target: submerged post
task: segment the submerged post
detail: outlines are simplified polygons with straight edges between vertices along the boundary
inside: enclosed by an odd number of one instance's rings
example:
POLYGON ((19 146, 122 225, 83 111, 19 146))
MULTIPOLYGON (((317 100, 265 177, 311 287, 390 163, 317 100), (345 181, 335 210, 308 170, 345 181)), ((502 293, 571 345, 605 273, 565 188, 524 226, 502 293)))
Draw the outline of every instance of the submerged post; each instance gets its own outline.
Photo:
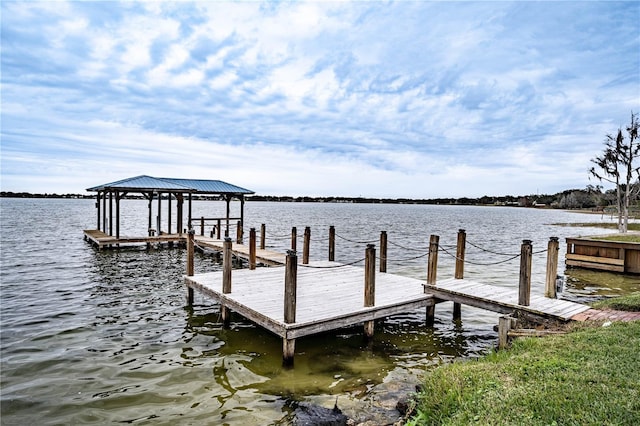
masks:
POLYGON ((380 238, 380 264, 379 271, 383 273, 387 272, 387 235, 386 231, 381 231, 380 238))
MULTIPOLYGON (((297 280, 297 253, 293 250, 289 250, 287 253, 285 267, 285 280, 284 303, 284 322, 288 324, 295 323, 296 319, 297 280)), ((285 337, 283 340, 283 365, 288 366, 292 366, 294 361, 295 343, 295 339, 289 339, 285 337)))
POLYGON ((264 250, 265 249, 266 241, 266 226, 263 222, 263 224, 261 224, 260 237, 261 235, 260 248, 260 249, 264 250))
POLYGON ((256 267, 256 232, 255 228, 250 228, 249 254, 249 269, 253 271, 256 267))
POLYGON ((291 249, 292 251, 296 251, 297 249, 297 229, 296 227, 292 227, 291 236, 291 249))
MULTIPOLYGON (((376 259, 375 246, 372 244, 368 244, 365 253, 365 270, 364 307, 371 307, 375 306, 375 257, 376 259)), ((373 337, 375 324, 374 320, 364 321, 364 332, 366 340, 373 337)))
POLYGON ((307 226, 308 227, 305 227, 304 235, 303 250, 303 257, 302 264, 308 264, 309 262, 310 241, 311 233, 311 228, 307 226))
POLYGON ((329 240, 328 259, 330 261, 335 261, 335 228, 333 225, 329 227, 329 240))
POLYGON ((557 298, 556 289, 556 284, 558 261, 559 245, 559 241, 558 237, 551 237, 548 243, 547 258, 546 280, 545 285, 545 297, 552 298, 557 298))
POLYGON ((532 240, 523 240, 521 247, 521 257, 519 283, 519 297, 518 304, 524 306, 529 306, 530 302, 531 277, 532 257, 532 240))
MULTIPOLYGON (((427 277, 427 285, 436 285, 439 242, 439 235, 430 235, 430 241, 428 258, 427 277)), ((426 324, 429 326, 433 326, 435 321, 435 304, 426 308, 426 324)), ((428 293, 428 289, 425 285, 424 293, 428 293)))
MULTIPOLYGON (((223 246, 223 275, 222 286, 223 294, 227 294, 231 293, 232 275, 232 242, 231 238, 227 237, 224 241, 223 246)), ((221 304, 221 313, 223 324, 226 328, 230 322, 230 310, 225 306, 221 304)))
MULTIPOLYGON (((459 229, 457 237, 456 261, 455 264, 455 273, 454 277, 457 279, 463 279, 464 275, 464 263, 466 247, 466 231, 463 229, 459 229)), ((453 320, 457 321, 461 320, 461 304, 454 301, 453 308, 453 320)))
MULTIPOLYGON (((187 276, 192 277, 194 274, 194 236, 195 232, 193 229, 189 229, 188 233, 187 246, 187 276)), ((192 287, 187 287, 187 303, 189 306, 193 305, 194 299, 194 291, 192 287)))

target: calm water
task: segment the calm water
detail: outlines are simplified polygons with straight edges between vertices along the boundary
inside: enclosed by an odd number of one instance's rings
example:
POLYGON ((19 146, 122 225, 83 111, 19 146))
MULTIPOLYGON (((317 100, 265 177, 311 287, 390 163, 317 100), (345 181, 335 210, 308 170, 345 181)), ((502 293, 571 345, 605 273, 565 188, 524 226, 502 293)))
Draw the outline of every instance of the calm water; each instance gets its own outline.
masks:
MULTIPOLYGON (((182 275, 186 269, 184 250, 130 250, 98 252, 82 240, 82 230, 96 227, 93 200, 57 200, 1 199, 1 424, 74 424, 123 423, 148 424, 287 424, 296 401, 310 401, 331 406, 335 400, 351 415, 369 409, 370 396, 394 381, 415 383, 424 369, 455 358, 479 356, 494 345, 497 315, 464 307, 462 324, 452 324, 450 305, 437 307, 437 325, 432 329, 424 327, 424 310, 392 318, 377 325, 374 345, 364 348, 360 326, 298 340, 294 370, 281 368, 281 339, 235 316, 230 329, 221 328, 217 306, 198 294, 193 309, 185 308, 182 275)), ((247 228, 267 223, 267 245, 280 251, 288 247, 291 227, 312 226, 311 259, 326 259, 328 226, 335 225, 337 237, 336 260, 346 262, 362 259, 366 240, 378 241, 380 230, 389 232, 389 272, 423 279, 426 273, 426 249, 430 234, 439 234, 442 247, 453 252, 458 228, 467 229, 467 242, 505 255, 492 254, 468 244, 465 276, 481 279, 500 285, 517 287, 519 260, 488 266, 518 253, 522 239, 532 239, 535 253, 545 249, 549 236, 561 237, 560 253, 565 253, 564 237, 606 232, 593 228, 558 226, 554 223, 609 221, 604 217, 555 211, 507 208, 435 206, 272 203, 246 203, 247 228)), ((566 298, 582 300, 640 290, 639 279, 608 274, 568 271, 566 298)), ((146 202, 125 200, 123 204, 122 235, 138 235, 146 233, 146 202)), ((546 253, 536 253, 533 262, 533 292, 543 292, 546 253)), ((222 203, 195 203, 194 216, 223 216, 224 207, 222 203)), ((221 269, 212 256, 196 255, 196 272, 221 269)), ((440 253, 439 278, 453 276, 454 260, 444 252, 440 253)))

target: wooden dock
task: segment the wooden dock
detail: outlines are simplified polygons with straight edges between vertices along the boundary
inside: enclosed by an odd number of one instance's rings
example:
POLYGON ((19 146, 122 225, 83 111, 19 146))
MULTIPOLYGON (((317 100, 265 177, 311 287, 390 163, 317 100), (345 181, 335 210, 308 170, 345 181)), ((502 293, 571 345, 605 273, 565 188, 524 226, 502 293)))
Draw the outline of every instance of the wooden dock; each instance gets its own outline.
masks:
MULTIPOLYGON (((272 266, 280 265, 284 265, 285 261, 286 255, 280 252, 260 248, 256 247, 256 258, 257 262, 272 266)), ((223 251, 224 240, 202 236, 195 235, 194 237, 196 246, 202 248, 213 250, 219 252, 223 251)), ((250 245, 236 244, 232 244, 232 251, 235 256, 246 260, 250 260, 250 245)))
POLYGON ((119 237, 111 236, 99 230, 84 230, 84 237, 85 241, 89 241, 99 249, 106 247, 124 245, 137 245, 145 243, 149 243, 153 244, 175 242, 186 242, 187 236, 186 234, 164 234, 151 236, 137 237, 129 237, 123 236, 119 237))
POLYGON ((434 285, 426 285, 424 290, 437 298, 504 314, 523 315, 540 319, 551 319, 563 321, 569 321, 576 315, 589 309, 589 306, 564 300, 554 299, 531 294, 529 306, 518 305, 519 293, 517 288, 508 288, 484 284, 473 280, 453 278, 439 281, 434 285))
POLYGON ((297 280, 296 315, 295 322, 286 324, 284 316, 285 267, 274 267, 232 270, 232 292, 223 294, 223 272, 214 272, 185 276, 185 286, 198 291, 287 340, 362 323, 433 305, 434 297, 424 293, 423 280, 383 273, 377 274, 375 285, 375 306, 364 307, 364 271, 362 267, 346 266, 336 262, 317 261, 308 263, 308 267, 298 266, 297 280))

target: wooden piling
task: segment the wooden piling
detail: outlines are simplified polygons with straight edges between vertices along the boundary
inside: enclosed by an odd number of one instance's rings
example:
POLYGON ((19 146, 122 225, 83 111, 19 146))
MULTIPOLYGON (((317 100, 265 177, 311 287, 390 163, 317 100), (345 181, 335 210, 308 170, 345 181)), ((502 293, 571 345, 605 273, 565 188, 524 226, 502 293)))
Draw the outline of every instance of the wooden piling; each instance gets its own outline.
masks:
POLYGON ((309 262, 310 241, 311 233, 311 228, 307 226, 308 227, 305 227, 304 235, 303 250, 303 257, 302 264, 308 264, 309 262))
MULTIPOLYGON (((431 235, 430 238, 427 273, 427 285, 436 285, 439 242, 439 235, 431 235)), ((433 326, 435 321, 435 304, 427 308, 426 313, 426 322, 427 326, 433 326)), ((428 289, 425 285, 425 293, 428 293, 428 289)))
MULTIPOLYGON (((455 272, 454 277, 457 279, 464 279, 464 263, 466 247, 466 231, 463 229, 459 229, 457 237, 457 246, 456 253, 455 272)), ((453 308, 453 321, 461 321, 461 304, 454 301, 453 308)))
POLYGON ((250 228, 249 252, 249 269, 254 270, 256 267, 256 232, 255 228, 250 228))
POLYGON ((222 226, 221 225, 221 219, 217 219, 217 226, 216 230, 217 234, 217 239, 220 240, 221 238, 221 230, 222 226))
POLYGON ((261 238, 260 245, 260 249, 265 250, 266 244, 266 225, 263 223, 261 226, 260 234, 261 238))
MULTIPOLYGON (((375 306, 375 262, 376 256, 374 244, 368 244, 365 253, 365 273, 364 280, 365 278, 364 295, 364 307, 371 307, 375 306)), ((375 324, 374 320, 364 321, 364 330, 365 338, 369 339, 373 337, 375 324)))
POLYGON ((328 256, 328 260, 331 261, 335 261, 335 227, 330 225, 329 230, 329 241, 328 256))
POLYGON ((519 297, 518 304, 524 306, 529 306, 530 302, 531 278, 532 256, 532 240, 523 240, 521 248, 521 257, 519 283, 519 297))
POLYGON ((380 265, 379 270, 382 274, 387 272, 387 235, 386 231, 381 231, 380 238, 380 265))
MULTIPOLYGON (((289 250, 286 257, 285 270, 284 310, 284 320, 286 324, 295 323, 296 319, 297 280, 297 255, 295 251, 289 250)), ((287 339, 286 336, 283 340, 283 365, 288 366, 292 366, 294 362, 295 344, 295 339, 287 339)))
POLYGON ((559 244, 558 237, 551 237, 548 243, 547 258, 546 280, 545 285, 545 297, 552 298, 557 298, 556 289, 556 283, 558 262, 559 244))
POLYGON ((204 236, 205 222, 204 216, 201 216, 200 221, 200 235, 203 236, 204 236))
POLYGON ((291 249, 292 251, 296 251, 297 249, 297 229, 296 227, 292 227, 291 236, 291 249))
MULTIPOLYGON (((232 281, 232 240, 228 236, 223 243, 223 275, 222 286, 223 294, 227 294, 231 293, 232 281)), ((230 322, 230 310, 225 306, 221 304, 221 315, 224 327, 228 327, 230 322)))
MULTIPOLYGON (((195 231, 191 228, 188 233, 187 246, 187 276, 194 276, 194 237, 195 231)), ((194 291, 192 287, 187 287, 187 304, 192 307, 194 300, 194 291)))
POLYGON ((237 224, 237 236, 236 240, 237 244, 243 244, 243 226, 242 221, 238 221, 237 224))
POLYGON ((513 327, 515 321, 513 317, 507 316, 500 316, 498 324, 498 349, 504 349, 508 348, 509 344, 509 332, 513 327))

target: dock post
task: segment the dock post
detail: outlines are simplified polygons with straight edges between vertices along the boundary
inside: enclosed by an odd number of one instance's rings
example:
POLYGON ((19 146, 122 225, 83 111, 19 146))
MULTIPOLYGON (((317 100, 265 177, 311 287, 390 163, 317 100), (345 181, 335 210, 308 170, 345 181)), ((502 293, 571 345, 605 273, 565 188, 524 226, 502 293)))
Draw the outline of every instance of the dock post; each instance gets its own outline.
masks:
POLYGON ((253 271, 256 267, 256 232, 255 228, 250 228, 249 253, 249 269, 253 271))
POLYGON ((509 339, 508 333, 511 328, 513 328, 514 318, 507 316, 500 316, 498 324, 498 349, 504 349, 508 348, 509 344, 508 337, 509 339))
POLYGON ((292 251, 296 251, 297 249, 297 229, 296 227, 292 227, 291 236, 291 249, 292 251))
POLYGON ((548 243, 546 276, 545 291, 545 297, 552 298, 557 298, 556 289, 556 284, 558 261, 559 245, 559 241, 558 237, 551 237, 548 243))
POLYGON ((221 220, 219 217, 217 220, 217 229, 216 227, 217 239, 220 240, 221 238, 221 220))
POLYGON ((308 225, 307 227, 305 227, 304 235, 303 250, 303 257, 302 264, 308 264, 309 262, 310 239, 311 235, 311 229, 308 225))
POLYGON ((387 272, 387 235, 386 231, 381 231, 380 238, 380 265, 379 270, 382 274, 387 272))
MULTIPOLYGON (((464 279, 464 263, 466 247, 466 231, 463 229, 459 229, 457 237, 456 261, 455 264, 455 273, 454 277, 457 279, 464 279)), ((461 304, 454 302, 453 307, 453 321, 461 321, 461 304)))
POLYGON ((241 221, 238 221, 237 224, 237 236, 236 240, 237 244, 243 244, 243 225, 241 221))
MULTIPOLYGON (((364 307, 371 307, 375 306, 375 262, 376 256, 374 244, 368 244, 365 253, 365 270, 364 307)), ((370 340, 374 334, 375 320, 364 321, 364 332, 366 340, 370 340)))
MULTIPOLYGON (((187 276, 192 277, 194 274, 194 236, 195 232, 193 229, 189 229, 188 233, 187 246, 187 276)), ((187 304, 192 307, 194 300, 194 291, 192 287, 187 287, 187 304)))
POLYGON ((531 277, 532 257, 532 240, 523 240, 521 248, 521 257, 519 283, 519 297, 518 304, 524 306, 529 306, 530 302, 531 277))
MULTIPOLYGON (((284 320, 286 324, 295 323, 296 317, 297 280, 297 253, 293 250, 287 250, 285 269, 284 313, 284 320)), ((295 339, 290 339, 283 337, 283 365, 288 366, 293 366, 295 347, 295 339)))
MULTIPOLYGON (((427 285, 436 285, 439 242, 439 235, 431 235, 430 238, 427 273, 427 285)), ((435 322, 435 303, 434 305, 427 307, 426 316, 426 324, 429 326, 433 326, 435 322)), ((425 293, 428 293, 428 289, 425 285, 425 293)))
POLYGON ((205 220, 203 216, 201 216, 200 221, 200 235, 203 236, 204 236, 205 220))
MULTIPOLYGON (((223 248, 223 275, 222 286, 223 294, 227 294, 231 293, 232 275, 232 239, 228 237, 224 239, 223 248)), ((228 327, 230 323, 230 310, 221 303, 221 315, 224 327, 228 327)))
POLYGON ((261 235, 260 249, 264 250, 266 246, 266 226, 263 222, 261 225, 260 235, 261 235))
POLYGON ((332 224, 329 228, 329 241, 328 256, 328 260, 331 261, 335 261, 335 228, 332 224))

